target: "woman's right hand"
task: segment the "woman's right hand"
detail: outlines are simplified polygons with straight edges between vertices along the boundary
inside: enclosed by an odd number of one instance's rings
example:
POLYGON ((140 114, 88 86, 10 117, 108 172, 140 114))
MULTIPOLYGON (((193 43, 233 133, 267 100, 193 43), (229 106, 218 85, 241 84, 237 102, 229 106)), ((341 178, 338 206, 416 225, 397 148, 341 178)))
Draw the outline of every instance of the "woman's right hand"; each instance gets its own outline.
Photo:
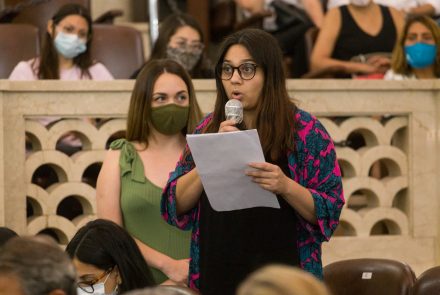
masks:
POLYGON ((185 259, 177 260, 170 258, 170 259, 165 265, 162 270, 167 277, 171 280, 179 284, 186 284, 188 279, 189 271, 189 259, 185 259))
POLYGON ((356 72, 359 74, 371 74, 376 73, 378 72, 378 68, 375 66, 371 64, 367 63, 358 63, 356 72))
POLYGON ((219 127, 219 133, 224 132, 239 131, 239 129, 234 125, 236 125, 236 121, 233 119, 229 119, 231 120, 226 120, 222 122, 221 123, 219 127))

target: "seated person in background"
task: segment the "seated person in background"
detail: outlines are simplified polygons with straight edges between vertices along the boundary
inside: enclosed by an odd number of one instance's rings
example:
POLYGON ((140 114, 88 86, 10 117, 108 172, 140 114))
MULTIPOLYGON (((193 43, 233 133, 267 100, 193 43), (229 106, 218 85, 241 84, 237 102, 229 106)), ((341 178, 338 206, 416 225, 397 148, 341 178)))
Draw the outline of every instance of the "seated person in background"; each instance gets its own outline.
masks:
MULTIPOLYGON (((403 11, 406 15, 420 15, 435 16, 440 15, 440 1, 436 0, 374 0, 374 2, 381 5, 394 7, 395 9, 403 11)), ((330 9, 335 7, 349 4, 349 0, 329 0, 327 3, 327 8, 330 9)))
POLYGON ((440 0, 373 0, 377 3, 386 6, 390 6, 402 11, 405 14, 409 16, 414 15, 424 15, 428 16, 433 17, 440 14, 440 0))
MULTIPOLYGON (((265 30, 277 30, 276 17, 276 3, 274 7, 275 0, 235 0, 236 4, 242 9, 243 9, 247 17, 261 13, 264 11, 267 11, 271 13, 270 17, 266 18, 263 25, 265 30)), ((304 11, 313 23, 317 28, 321 28, 324 16, 323 12, 323 8, 320 0, 281 0, 284 4, 293 6, 304 11)))
POLYGON ((262 18, 262 29, 270 33, 277 39, 285 57, 285 63, 288 64, 287 69, 288 77, 297 78, 306 73, 309 69, 308 58, 306 50, 305 34, 308 29, 314 26, 320 28, 324 19, 323 7, 320 0, 282 0, 278 1, 270 0, 235 0, 238 7, 243 10, 246 19, 241 23, 237 24, 237 30, 249 26, 255 26, 253 19, 257 20, 262 18))
POLYGON ((391 53, 404 23, 403 15, 395 9, 377 5, 371 0, 350 0, 350 4, 332 9, 326 14, 323 25, 312 53, 311 60, 311 68, 316 76, 323 76, 327 75, 334 76, 341 78, 349 78, 353 75, 377 75, 377 78, 382 78, 384 73, 389 69, 390 59, 380 53, 391 53), (368 57, 362 61, 350 61, 360 55, 368 57))
POLYGON ((42 80, 49 79, 72 80, 81 80, 85 79, 96 80, 113 80, 112 76, 105 66, 92 60, 90 53, 90 48, 92 37, 92 21, 88 10, 82 6, 77 4, 67 4, 60 8, 58 12, 48 21, 47 30, 43 43, 40 56, 27 61, 20 62, 14 69, 10 75, 9 80, 42 80))
POLYGON ((37 239, 28 237, 15 237, 8 241, 4 246, 0 252, 0 294, 15 295, 76 295, 76 275, 74 267, 70 259, 59 247, 48 242, 43 242, 37 239))
POLYGON ((324 284, 312 275, 298 268, 285 265, 269 265, 258 270, 253 273, 242 282, 237 291, 236 295, 331 295, 324 284))
POLYGON ((121 294, 127 291, 155 285, 154 284, 150 270, 131 236, 122 228, 111 221, 107 220, 98 219, 89 222, 78 231, 66 247, 66 251, 72 259, 78 274, 78 295, 95 294, 121 294))
POLYGON ((178 160, 186 145, 186 134, 191 134, 202 117, 195 95, 194 88, 188 74, 179 63, 168 59, 152 59, 144 66, 138 75, 131 98, 127 119, 127 138, 114 141, 110 146, 98 177, 96 195, 98 217, 109 219, 124 227, 135 239, 141 252, 150 266, 156 283, 186 284, 188 280, 190 241, 190 232, 177 229, 166 223, 160 215, 160 204, 162 191, 167 182, 170 173, 175 167, 178 160))
MULTIPOLYGON (((163 20, 160 25, 158 38, 153 47, 149 60, 167 58, 176 61, 183 66, 193 79, 209 79, 214 77, 213 69, 204 49, 204 38, 202 29, 199 23, 190 15, 182 13, 173 13, 163 20)), ((135 79, 141 70, 142 67, 134 73, 131 78, 135 79)))
MULTIPOLYGON (((88 10, 82 6, 77 4, 66 4, 59 9, 57 13, 48 21, 47 29, 41 50, 40 56, 27 61, 21 61, 14 69, 9 78, 11 80, 44 80, 48 79, 71 80, 114 80, 109 71, 100 63, 94 62, 91 58, 90 47, 92 39, 92 21, 88 10)), ((58 149, 70 155, 81 149, 82 144, 80 139, 74 133, 67 133, 57 145, 58 149)), ((47 117, 39 120, 45 127, 61 118, 56 117, 47 117)))
POLYGON ((401 38, 397 42, 393 52, 392 59, 391 68, 385 75, 384 79, 389 80, 420 79, 432 79, 440 77, 440 53, 439 49, 440 43, 440 30, 435 21, 428 17, 424 16, 413 16, 406 21, 401 38))

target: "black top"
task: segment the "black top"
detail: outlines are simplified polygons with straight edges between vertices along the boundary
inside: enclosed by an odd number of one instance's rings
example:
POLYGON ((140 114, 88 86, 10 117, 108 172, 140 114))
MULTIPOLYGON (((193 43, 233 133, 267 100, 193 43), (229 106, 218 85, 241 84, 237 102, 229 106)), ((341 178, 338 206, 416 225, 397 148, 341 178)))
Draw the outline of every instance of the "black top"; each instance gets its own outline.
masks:
MULTIPOLYGON (((250 273, 264 265, 272 263, 281 263, 295 266, 299 266, 299 257, 297 245, 297 219, 295 211, 281 196, 277 196, 281 209, 261 207, 230 211, 217 212, 211 206, 204 191, 201 198, 200 219, 200 290, 202 294, 215 295, 234 295, 237 287, 250 273)), ((284 173, 289 176, 287 157, 277 163, 284 173)))
POLYGON ((333 58, 346 61, 357 55, 378 52, 392 52, 397 36, 397 31, 388 7, 380 6, 383 22, 381 31, 377 35, 373 36, 362 30, 357 24, 349 11, 347 6, 342 6, 339 8, 341 13, 341 27, 332 55, 333 58))

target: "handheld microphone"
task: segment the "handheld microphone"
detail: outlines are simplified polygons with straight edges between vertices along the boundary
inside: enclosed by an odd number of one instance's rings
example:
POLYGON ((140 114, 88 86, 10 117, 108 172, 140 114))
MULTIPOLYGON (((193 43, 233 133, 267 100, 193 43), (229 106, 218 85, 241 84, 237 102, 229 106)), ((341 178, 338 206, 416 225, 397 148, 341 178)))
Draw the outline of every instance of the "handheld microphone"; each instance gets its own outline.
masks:
POLYGON ((230 120, 231 119, 235 120, 236 124, 240 124, 242 122, 243 118, 243 108, 242 104, 239 100, 235 99, 230 99, 225 105, 225 110, 226 120, 230 120))

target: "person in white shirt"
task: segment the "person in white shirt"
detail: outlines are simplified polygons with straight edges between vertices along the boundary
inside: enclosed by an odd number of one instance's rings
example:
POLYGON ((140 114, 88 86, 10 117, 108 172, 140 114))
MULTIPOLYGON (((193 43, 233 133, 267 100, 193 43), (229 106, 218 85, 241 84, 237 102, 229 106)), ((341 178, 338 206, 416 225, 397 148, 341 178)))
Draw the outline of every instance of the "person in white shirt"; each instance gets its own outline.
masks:
POLYGON ((92 38, 92 21, 88 10, 82 6, 77 4, 68 4, 61 7, 57 13, 48 21, 47 30, 41 50, 41 55, 30 60, 19 62, 12 72, 9 77, 10 80, 42 80, 46 79, 73 80, 113 80, 113 76, 102 64, 92 60, 90 53, 90 46, 92 38))
MULTIPOLYGON (((26 61, 22 61, 17 64, 10 75, 8 80, 20 80, 25 81, 46 80, 50 79, 57 80, 113 80, 114 78, 104 65, 92 60, 90 52, 90 48, 92 37, 92 21, 89 11, 84 7, 74 3, 63 5, 48 22, 47 29, 41 50, 41 55, 30 60, 26 61)), ((75 133, 69 132, 61 138, 57 145, 57 149, 69 155, 73 154, 81 149, 82 143, 80 139, 75 133)), ((57 117, 42 117, 37 120, 46 127, 62 118, 57 117)))

